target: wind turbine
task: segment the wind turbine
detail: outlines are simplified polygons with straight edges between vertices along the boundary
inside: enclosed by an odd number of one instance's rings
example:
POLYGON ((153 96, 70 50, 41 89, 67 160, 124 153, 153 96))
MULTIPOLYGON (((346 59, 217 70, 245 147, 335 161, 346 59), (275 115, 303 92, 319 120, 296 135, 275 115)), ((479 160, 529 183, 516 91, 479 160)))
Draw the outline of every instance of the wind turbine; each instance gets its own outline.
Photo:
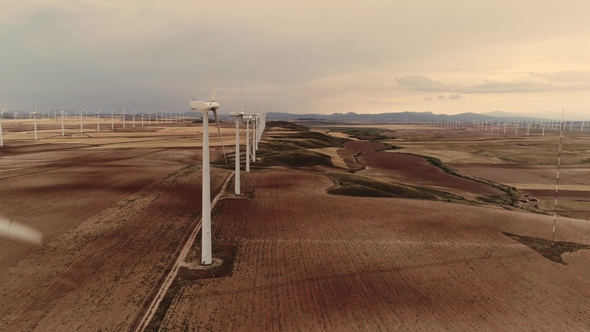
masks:
POLYGON ((252 115, 252 161, 255 162, 256 162, 256 147, 255 149, 256 141, 257 130, 256 128, 258 124, 258 118, 255 114, 253 117, 252 115))
POLYGON ((115 110, 112 110, 111 113, 111 130, 115 131, 114 130, 114 114, 115 110))
POLYGON ((96 114, 97 124, 97 132, 100 133, 100 126, 99 122, 100 114, 100 108, 96 114))
POLYGON ((134 129, 135 125, 135 117, 136 111, 133 111, 132 114, 132 126, 134 129))
POLYGON ((63 109, 63 106, 61 112, 60 110, 61 116, 61 127, 62 137, 66 136, 65 135, 64 126, 64 117, 65 113, 63 109))
MULTIPOLYGON (((220 105, 215 100, 214 61, 213 59, 212 82, 212 97, 210 102, 190 100, 189 104, 192 111, 203 113, 203 141, 202 174, 202 227, 201 231, 202 235, 202 252, 201 265, 212 265, 211 225, 211 213, 210 196, 211 192, 210 179, 209 148, 209 120, 208 115, 210 110, 214 113, 223 150, 224 148, 218 120, 217 111, 220 105)), ((225 158, 225 150, 224 155, 225 158)))
POLYGON ((125 127, 125 108, 122 112, 123 127, 124 129, 125 127))
POLYGON ((144 115, 145 111, 142 111, 141 116, 141 125, 143 128, 144 124, 144 115))
POLYGON ((148 125, 151 125, 151 110, 149 110, 148 113, 148 125))
POLYGON ((36 120, 38 116, 36 108, 35 111, 30 113, 30 115, 33 119, 34 125, 34 140, 37 141, 38 139, 37 133, 37 129, 36 120))
POLYGON ((240 180, 241 182, 240 175, 240 142, 239 127, 240 119, 243 123, 243 116, 244 116, 242 100, 242 89, 240 84, 240 111, 236 112, 230 111, 230 115, 236 117, 236 140, 235 163, 235 195, 240 195, 240 180))
POLYGON ((2 129, 2 125, 3 113, 5 112, 6 108, 4 108, 0 114, 0 146, 3 146, 3 139, 2 135, 3 135, 2 129))
POLYGON ((235 194, 240 196, 240 152, 239 123, 244 114, 243 111, 237 112, 231 111, 230 115, 236 118, 236 135, 235 168, 235 194))
POLYGON ((249 115, 245 115, 241 117, 246 120, 246 172, 250 172, 250 151, 249 124, 253 116, 249 115))
POLYGON ((83 133, 83 112, 85 111, 84 109, 79 111, 80 113, 80 132, 83 133))

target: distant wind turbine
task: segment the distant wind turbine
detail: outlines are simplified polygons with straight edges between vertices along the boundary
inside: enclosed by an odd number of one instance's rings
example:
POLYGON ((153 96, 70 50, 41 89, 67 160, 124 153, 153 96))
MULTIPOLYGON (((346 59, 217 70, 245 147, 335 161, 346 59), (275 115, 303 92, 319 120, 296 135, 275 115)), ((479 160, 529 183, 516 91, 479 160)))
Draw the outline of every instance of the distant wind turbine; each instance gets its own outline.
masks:
POLYGON ((84 120, 83 112, 85 111, 84 109, 79 111, 80 115, 80 133, 83 133, 83 118, 84 120))
POLYGON ((235 194, 240 196, 240 149, 239 124, 244 114, 242 110, 239 112, 230 112, 230 115, 236 118, 236 140, 235 161, 235 194))
POLYGON ((36 120, 38 117, 37 111, 35 108, 35 111, 30 113, 30 117, 34 118, 33 119, 34 125, 34 140, 36 141, 38 140, 37 131, 37 127, 36 120))
POLYGON ((99 122, 100 116, 100 108, 96 114, 97 124, 97 132, 100 133, 100 126, 99 122))
POLYGON ((61 129, 62 137, 66 136, 65 135, 64 126, 64 121, 65 113, 63 109, 63 105, 62 108, 61 112, 60 110, 61 116, 61 129))
POLYGON ((253 116, 249 115, 244 115, 243 117, 246 121, 246 147, 245 145, 246 151, 246 172, 250 172, 250 140, 249 135, 250 137, 249 130, 249 124, 253 116))
POLYGON ((0 114, 0 146, 3 146, 3 138, 2 125, 3 115, 6 109, 5 107, 0 114))

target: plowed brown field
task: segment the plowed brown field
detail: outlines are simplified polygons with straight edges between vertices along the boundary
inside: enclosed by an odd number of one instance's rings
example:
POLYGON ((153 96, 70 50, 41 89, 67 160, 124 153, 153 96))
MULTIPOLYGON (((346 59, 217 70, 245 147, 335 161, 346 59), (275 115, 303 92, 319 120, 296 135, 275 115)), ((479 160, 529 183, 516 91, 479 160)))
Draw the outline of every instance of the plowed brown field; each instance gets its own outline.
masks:
MULTIPOLYGON (((184 166, 191 159, 193 163, 199 158, 196 149, 149 149, 95 150, 49 145, 50 151, 46 151, 47 144, 33 146, 11 147, 6 154, 4 149, 0 163, 0 210, 1 215, 36 228, 43 233, 46 242, 50 242, 60 235, 101 211, 150 184, 163 176, 184 166)), ((6 269, 33 249, 30 245, 0 238, 0 268, 6 269)))
MULTIPOLYGON (((242 197, 233 197, 231 184, 213 211, 213 248, 233 262, 221 277, 188 270, 194 265, 181 263, 183 269, 171 283, 170 293, 162 286, 163 299, 149 326, 159 326, 161 331, 346 331, 435 330, 464 331, 515 330, 582 331, 590 329, 590 249, 563 254, 565 265, 549 261, 532 249, 505 236, 501 232, 551 239, 552 217, 504 209, 431 201, 329 195, 326 190, 335 184, 325 174, 339 170, 328 166, 275 167, 253 162, 251 173, 242 172, 242 197)), ((178 258, 180 250, 200 219, 201 177, 200 166, 200 152, 186 135, 195 134, 195 124, 181 123, 152 132, 146 129, 58 137, 55 127, 46 122, 41 142, 30 142, 30 135, 11 130, 5 142, 10 145, 0 150, 0 214, 44 232, 44 246, 35 247, 0 238, 0 331, 124 331, 136 326, 178 258), (169 146, 192 146, 188 150, 169 146)), ((368 142, 348 142, 363 152, 362 162, 370 176, 433 187, 471 197, 497 193, 491 187, 449 175, 418 157, 404 159, 403 154, 372 151, 379 146, 368 142)), ((556 240, 590 244, 590 222, 558 217, 556 240)), ((212 167, 212 198, 232 173, 222 168, 212 167)), ((335 150, 349 168, 360 169, 350 149, 335 150)), ((233 135, 233 124, 225 123, 224 135, 233 135)), ((220 148, 214 150, 211 159, 221 160, 220 148)), ((198 250, 191 251, 190 264, 197 254, 198 250)))
MULTIPOLYGON (((533 250, 502 235, 505 232, 546 238, 550 236, 552 220, 546 216, 438 202, 395 199, 330 196, 324 191, 333 184, 323 175, 273 171, 247 174, 242 177, 244 192, 253 191, 253 199, 226 199, 220 202, 213 222, 215 243, 238 245, 236 264, 231 277, 184 281, 161 326, 165 331, 249 331, 272 330, 278 331, 419 330, 481 331, 494 330, 587 330, 590 326, 590 281, 585 277, 590 271, 590 257, 586 251, 563 255, 568 265, 557 264, 547 260, 533 250)), ((590 243, 590 224, 579 220, 559 218, 557 238, 582 243, 590 243)))
MULTIPOLYGON (((50 192, 60 199, 51 201, 75 217, 66 226, 83 220, 77 227, 60 236, 46 240, 46 245, 31 252, 14 266, 3 270, 0 277, 0 331, 53 331, 100 330, 121 331, 126 329, 141 312, 142 303, 149 299, 150 292, 176 258, 182 242, 199 220, 201 200, 201 180, 200 167, 185 167, 149 184, 132 195, 127 194, 124 200, 113 196, 117 203, 104 207, 110 203, 96 188, 87 189, 90 198, 86 201, 84 191, 71 197, 66 195, 77 190, 67 185, 51 188, 50 192)), ((222 183, 230 172, 212 169, 212 192, 219 191, 222 183)), ((123 178, 114 178, 112 183, 103 181, 99 182, 114 192, 123 178)), ((90 175, 96 165, 86 165, 78 171, 90 175)), ((63 227, 58 220, 51 220, 53 227, 63 227)), ((34 214, 41 220, 44 213, 41 209, 34 214)), ((158 160, 166 159, 166 154, 153 156, 158 160)), ((150 160, 154 168, 161 169, 155 160, 150 160)), ((73 177, 73 181, 85 177, 80 174, 73 177)), ((128 173, 123 176, 139 179, 128 173)), ((45 174, 44 180, 53 178, 45 174)), ((60 214, 51 210, 52 216, 60 214)), ((39 228, 47 226, 39 223, 39 228)))

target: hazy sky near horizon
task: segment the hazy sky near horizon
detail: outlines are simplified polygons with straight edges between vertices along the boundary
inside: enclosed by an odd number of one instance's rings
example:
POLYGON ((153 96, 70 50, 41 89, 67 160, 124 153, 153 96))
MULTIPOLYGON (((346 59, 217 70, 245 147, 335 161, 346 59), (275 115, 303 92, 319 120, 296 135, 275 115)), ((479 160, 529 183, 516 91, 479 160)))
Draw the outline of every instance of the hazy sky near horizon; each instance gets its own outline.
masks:
POLYGON ((285 2, 265 0, 237 1, 174 1, 24 0, 3 2, 0 7, 0 103, 10 109, 50 109, 66 108, 146 110, 150 109, 187 110, 190 98, 208 101, 211 97, 212 39, 215 43, 217 100, 223 114, 240 108, 240 82, 243 87, 242 98, 245 112, 270 111, 301 113, 430 111, 436 113, 488 112, 498 110, 521 113, 565 110, 568 117, 590 118, 590 0, 458 0, 338 1, 334 0, 285 2))

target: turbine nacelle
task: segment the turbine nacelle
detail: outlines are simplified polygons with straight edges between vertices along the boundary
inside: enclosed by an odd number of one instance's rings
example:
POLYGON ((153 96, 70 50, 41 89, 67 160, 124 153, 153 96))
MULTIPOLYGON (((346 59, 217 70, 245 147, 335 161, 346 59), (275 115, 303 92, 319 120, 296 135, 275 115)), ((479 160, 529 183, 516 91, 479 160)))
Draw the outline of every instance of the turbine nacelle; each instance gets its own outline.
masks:
POLYGON ((219 107, 220 106, 217 102, 213 101, 210 102, 198 101, 191 100, 189 103, 191 110, 196 111, 216 111, 219 107))
POLYGON ((240 111, 239 112, 237 111, 230 111, 230 115, 234 117, 242 117, 244 116, 244 112, 240 111))

